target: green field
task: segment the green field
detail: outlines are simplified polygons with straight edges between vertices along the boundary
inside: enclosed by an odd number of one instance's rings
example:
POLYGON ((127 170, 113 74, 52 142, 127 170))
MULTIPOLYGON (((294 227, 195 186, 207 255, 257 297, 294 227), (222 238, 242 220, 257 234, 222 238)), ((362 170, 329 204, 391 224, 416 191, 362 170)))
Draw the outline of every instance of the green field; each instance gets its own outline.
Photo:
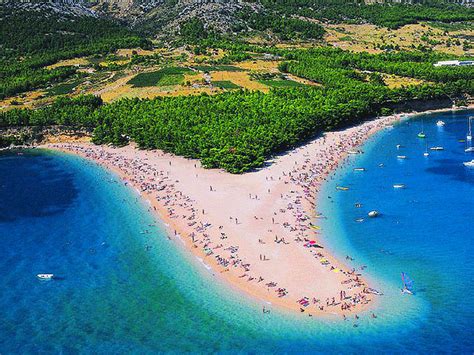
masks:
POLYGON ((157 71, 146 73, 140 73, 126 83, 136 87, 164 86, 180 85, 184 80, 184 76, 183 74, 191 72, 191 70, 187 68, 177 67, 167 67, 169 68, 164 68, 157 71))
POLYGON ((64 95, 72 93, 74 90, 82 81, 75 81, 68 83, 64 83, 54 86, 46 91, 46 94, 49 96, 64 95))
POLYGON ((216 65, 210 66, 206 65, 203 65, 199 66, 193 66, 194 69, 205 72, 220 71, 243 71, 243 69, 235 66, 229 65, 216 65))
POLYGON ((230 90, 233 89, 238 89, 241 87, 237 85, 230 81, 214 81, 213 84, 215 86, 222 89, 226 89, 230 90))
POLYGON ((258 80, 258 82, 264 85, 274 88, 287 88, 302 87, 307 86, 303 84, 292 80, 283 80, 277 79, 275 80, 258 80))

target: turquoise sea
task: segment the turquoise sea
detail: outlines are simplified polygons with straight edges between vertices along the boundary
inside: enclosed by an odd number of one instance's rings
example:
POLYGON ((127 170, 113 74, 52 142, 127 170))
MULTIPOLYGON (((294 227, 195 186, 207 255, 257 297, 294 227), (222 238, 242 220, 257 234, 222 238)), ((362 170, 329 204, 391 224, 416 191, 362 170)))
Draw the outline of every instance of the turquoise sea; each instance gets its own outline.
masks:
POLYGON ((335 173, 321 195, 318 209, 328 218, 321 221, 326 245, 341 257, 349 255, 355 259, 349 263, 355 267, 367 266, 364 274, 386 295, 378 297, 375 320, 368 313, 347 321, 336 318, 320 319, 274 310, 269 314, 262 314, 262 305, 219 281, 174 240, 170 240, 136 192, 123 185, 119 178, 92 163, 70 155, 42 150, 2 153, 0 159, 0 354, 89 353, 223 352, 251 352, 372 353, 441 352, 472 353, 474 349, 472 300, 474 243, 471 225, 474 220, 474 172, 463 167, 462 162, 472 159, 457 140, 466 136, 468 112, 425 116, 423 122, 427 138, 423 140, 416 137, 421 128, 421 118, 412 119, 376 135, 362 148, 366 153, 357 156, 335 173), (400 271, 407 272, 415 281, 415 296, 400 295, 400 271), (355 222, 371 209, 380 210, 380 218, 355 222), (37 273, 54 273, 59 279, 47 282, 37 280, 37 273), (426 141, 429 146, 443 146, 445 150, 424 155, 426 141), (335 185, 348 185, 350 191, 336 191, 335 185), (439 129, 434 123, 441 117, 447 124, 439 129), (393 183, 405 183, 406 189, 394 190, 393 183), (365 166, 366 172, 354 172, 353 167, 365 166), (408 157, 402 161, 395 157, 402 154, 408 157), (356 202, 363 203, 362 208, 354 208, 356 202))

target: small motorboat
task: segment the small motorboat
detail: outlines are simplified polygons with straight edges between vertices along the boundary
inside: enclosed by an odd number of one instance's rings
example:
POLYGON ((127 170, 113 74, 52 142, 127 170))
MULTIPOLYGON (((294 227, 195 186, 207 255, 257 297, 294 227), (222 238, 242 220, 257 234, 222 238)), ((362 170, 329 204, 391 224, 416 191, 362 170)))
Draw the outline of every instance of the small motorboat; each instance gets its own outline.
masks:
POLYGON ((352 170, 360 172, 363 172, 367 169, 363 168, 355 168, 352 170))
POLYGON ((354 154, 359 154, 362 152, 359 150, 350 150, 346 152, 349 154, 351 154, 356 155, 354 154))
POLYGON ((383 293, 375 289, 371 288, 366 288, 364 292, 367 293, 368 293, 381 296, 382 294, 383 296, 383 293))
POLYGON ((445 122, 441 120, 438 120, 436 123, 437 126, 440 127, 441 127, 445 126, 445 122))
POLYGON ((339 186, 337 186, 336 189, 338 190, 345 191, 349 190, 349 187, 339 186))
POLYGON ((403 159, 401 160, 408 158, 404 155, 398 155, 397 158, 399 159, 403 159))
POLYGON ((368 215, 369 217, 374 218, 379 216, 379 212, 377 210, 373 210, 369 212, 368 215))
POLYGON ((397 189, 401 189, 405 188, 405 185, 403 184, 395 184, 394 183, 393 188, 397 189))
POLYGON ((438 146, 434 146, 436 147, 431 147, 430 150, 435 151, 443 151, 444 149, 444 147, 438 146))
POLYGON ((474 167, 474 159, 468 162, 464 162, 463 165, 467 167, 474 167))
POLYGON ((465 152, 474 152, 474 147, 470 147, 466 149, 465 148, 465 152))
POLYGON ((429 154, 428 152, 424 152, 423 154, 426 158, 427 156, 428 158, 429 154))
POLYGON ((402 145, 398 144, 396 146, 397 150, 398 149, 402 148, 402 145))
POLYGON ((421 132, 417 134, 418 138, 426 138, 426 134, 423 132, 421 132))
POLYGON ((54 274, 37 274, 37 278, 44 281, 49 281, 53 279, 54 279, 54 274))

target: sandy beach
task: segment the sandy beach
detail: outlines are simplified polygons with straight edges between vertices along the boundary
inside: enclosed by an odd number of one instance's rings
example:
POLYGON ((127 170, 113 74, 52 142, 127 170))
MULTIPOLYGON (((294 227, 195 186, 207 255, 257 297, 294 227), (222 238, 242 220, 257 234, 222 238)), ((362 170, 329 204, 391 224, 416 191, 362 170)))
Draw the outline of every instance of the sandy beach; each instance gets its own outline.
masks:
POLYGON ((167 227, 169 237, 195 255, 215 277, 221 277, 236 288, 264 302, 264 313, 274 306, 282 307, 311 315, 334 314, 351 317, 371 306, 378 297, 359 270, 349 269, 344 260, 338 260, 327 252, 320 240, 319 217, 315 201, 321 186, 335 168, 343 164, 348 155, 358 152, 358 148, 368 137, 400 120, 401 114, 373 120, 342 131, 328 133, 269 161, 267 166, 257 171, 239 175, 232 175, 222 170, 202 168, 199 161, 176 156, 158 150, 150 151, 138 150, 133 144, 122 148, 99 146, 87 143, 62 143, 46 144, 45 148, 62 150, 88 158, 118 173, 126 184, 135 187, 150 204, 150 208, 167 227))

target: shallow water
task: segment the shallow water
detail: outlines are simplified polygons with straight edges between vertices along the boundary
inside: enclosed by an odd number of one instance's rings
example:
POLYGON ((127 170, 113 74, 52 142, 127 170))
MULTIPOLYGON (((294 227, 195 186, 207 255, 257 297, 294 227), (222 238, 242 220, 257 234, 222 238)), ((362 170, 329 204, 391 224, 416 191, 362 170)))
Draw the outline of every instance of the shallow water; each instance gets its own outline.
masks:
POLYGON ((363 314, 359 321, 343 321, 337 318, 320 320, 274 310, 268 316, 261 313, 262 303, 249 299, 221 282, 181 248, 178 241, 170 241, 135 193, 129 189, 114 175, 91 163, 69 155, 38 150, 0 156, 0 289, 0 353, 7 353, 90 353, 150 353, 158 351, 361 352, 452 351, 470 353, 474 348, 469 293, 473 286, 472 239, 474 172, 469 172, 458 164, 467 158, 458 139, 465 135, 465 115, 443 117, 447 124, 442 132, 435 127, 436 117, 424 119, 429 144, 443 145, 447 150, 432 153, 428 159, 423 158, 424 143, 416 138, 419 122, 414 121, 378 135, 368 143, 365 154, 356 158, 352 165, 367 167, 366 173, 354 173, 349 165, 339 170, 334 181, 327 185, 322 210, 329 218, 322 223, 327 241, 339 256, 351 255, 356 259, 352 266, 368 265, 367 273, 384 293, 376 311, 378 319, 363 314), (400 270, 407 272, 415 279, 416 293, 414 297, 402 296, 398 290, 400 270), (378 219, 355 223, 353 219, 375 208, 384 214, 378 219), (404 153, 410 158, 402 162, 395 160, 397 142, 405 145, 404 153), (59 279, 44 283, 35 278, 37 273, 55 273, 59 279), (335 183, 352 187, 348 192, 335 192, 335 183), (391 185, 398 182, 407 184, 406 190, 394 191, 391 185), (361 201, 365 206, 360 210, 353 208, 354 201, 361 201), (380 162, 386 163, 384 168, 377 168, 380 162))

